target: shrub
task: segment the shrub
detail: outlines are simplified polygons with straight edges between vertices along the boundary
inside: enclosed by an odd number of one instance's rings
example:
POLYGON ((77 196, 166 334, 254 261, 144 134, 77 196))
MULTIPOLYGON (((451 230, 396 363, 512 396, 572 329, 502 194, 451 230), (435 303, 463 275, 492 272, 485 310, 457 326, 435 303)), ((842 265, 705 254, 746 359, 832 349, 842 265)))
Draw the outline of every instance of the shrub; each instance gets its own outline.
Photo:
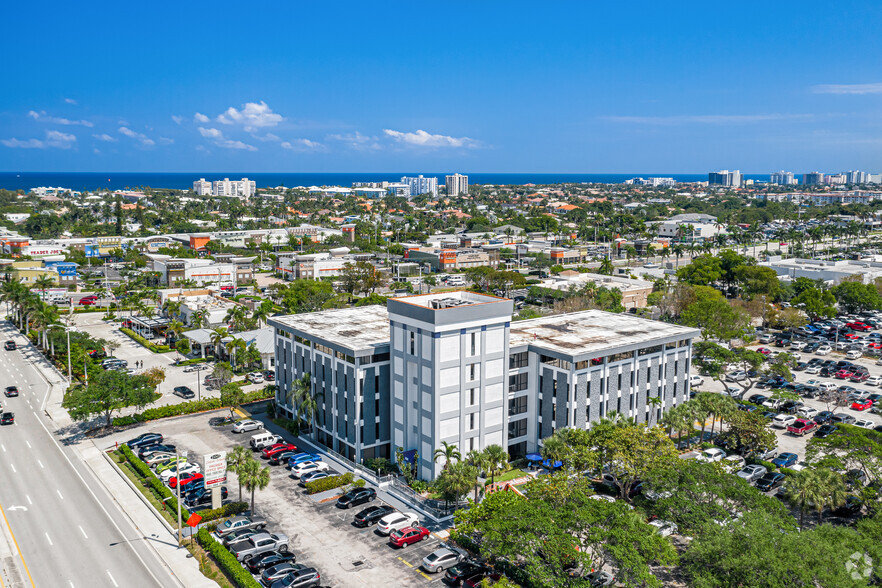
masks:
POLYGON ((357 488, 361 488, 365 487, 366 483, 364 479, 359 478, 352 483, 352 487, 357 488))
POLYGON ((426 492, 430 489, 430 485, 428 481, 420 480, 415 479, 409 484, 412 489, 419 494, 426 492))
POLYGON ((132 330, 124 327, 119 330, 143 346, 156 353, 165 353, 173 350, 167 345, 162 344, 160 345, 154 344, 132 330))
MULTIPOLYGON (((137 474, 144 479, 159 499, 163 501, 172 512, 177 512, 178 504, 176 496, 168 487, 166 487, 147 465, 139 458, 135 455, 127 445, 122 445, 120 448, 121 453, 131 465, 137 474)), ((189 518, 189 511, 181 504, 181 512, 184 519, 189 518)))
POLYGON ((295 436, 299 436, 299 421, 293 420, 283 417, 279 417, 271 420, 272 422, 278 426, 282 427, 292 435, 295 436))
POLYGON ((353 483, 353 475, 350 471, 342 475, 333 476, 306 483, 306 490, 308 494, 315 494, 353 483))
MULTIPOLYGON (((130 416, 114 418, 113 426, 123 426, 153 420, 219 409, 225 407, 218 398, 205 399, 192 401, 148 409, 130 416)), ((244 395, 243 404, 266 399, 263 390, 258 390, 244 395)))
POLYGON ((260 585, 253 577, 231 553, 223 545, 212 538, 208 531, 204 528, 200 528, 196 535, 197 542, 209 553, 219 566, 234 583, 239 588, 261 588, 260 585))
POLYGON ((202 517, 202 521, 203 523, 240 514, 248 509, 249 505, 245 502, 233 502, 216 509, 206 509, 198 512, 197 514, 202 517))

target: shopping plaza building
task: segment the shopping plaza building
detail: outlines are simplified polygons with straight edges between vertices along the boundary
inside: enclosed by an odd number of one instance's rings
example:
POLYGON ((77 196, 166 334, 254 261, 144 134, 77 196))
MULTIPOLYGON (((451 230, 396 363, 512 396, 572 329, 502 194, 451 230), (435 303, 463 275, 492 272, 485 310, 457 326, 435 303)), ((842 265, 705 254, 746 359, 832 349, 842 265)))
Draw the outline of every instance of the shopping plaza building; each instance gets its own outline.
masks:
POLYGON ((538 450, 541 440, 563 427, 585 427, 614 411, 642 422, 656 423, 664 411, 688 399, 688 380, 692 340, 700 334, 694 329, 622 314, 591 310, 512 322, 512 300, 463 291, 388 299, 387 305, 339 309, 277 317, 268 321, 275 329, 277 404, 283 414, 294 417, 293 384, 308 374, 320 408, 315 418, 317 441, 358 463, 378 456, 394 459, 397 447, 417 457, 419 478, 433 479, 443 464, 433 462, 434 451, 444 441, 456 445, 462 454, 494 444, 504 446, 513 458, 538 450))

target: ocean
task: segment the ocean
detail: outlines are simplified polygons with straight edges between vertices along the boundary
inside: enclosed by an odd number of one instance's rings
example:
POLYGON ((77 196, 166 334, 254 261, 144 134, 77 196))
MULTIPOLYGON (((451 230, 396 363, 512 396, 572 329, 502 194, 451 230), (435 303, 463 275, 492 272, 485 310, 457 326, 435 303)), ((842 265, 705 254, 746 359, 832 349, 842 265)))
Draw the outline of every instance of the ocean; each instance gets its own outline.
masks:
MULTIPOLYGON (((406 172, 386 173, 260 173, 232 172, 219 174, 198 172, 188 173, 86 173, 0 172, 0 188, 9 190, 28 189, 38 187, 61 187, 77 191, 86 191, 101 188, 114 189, 157 188, 190 189, 194 181, 203 178, 210 181, 227 178, 237 180, 245 177, 255 181, 258 187, 335 186, 349 187, 354 182, 368 182, 399 181, 402 176, 415 176, 420 173, 427 177, 437 177, 440 185, 444 183, 444 177, 447 173, 406 172)), ((469 173, 469 184, 509 184, 608 183, 620 183, 635 177, 671 177, 680 182, 707 181, 707 174, 676 174, 654 173, 609 174, 489 173, 469 173)), ((743 175, 744 179, 768 181, 769 175, 743 175)))

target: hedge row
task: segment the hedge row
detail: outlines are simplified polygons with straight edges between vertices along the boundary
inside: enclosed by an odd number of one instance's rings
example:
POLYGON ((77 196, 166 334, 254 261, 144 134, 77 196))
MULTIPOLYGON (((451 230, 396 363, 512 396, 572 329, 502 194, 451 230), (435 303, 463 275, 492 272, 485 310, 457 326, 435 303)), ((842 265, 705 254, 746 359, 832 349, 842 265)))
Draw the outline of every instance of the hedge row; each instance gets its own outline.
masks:
MULTIPOLYGON (((219 398, 208 398, 206 399, 198 400, 148 409, 130 416, 113 418, 113 426, 124 426, 152 420, 224 408, 219 398)), ((246 394, 243 404, 272 398, 273 393, 262 390, 257 390, 246 394)))
POLYGON ((230 552, 220 543, 215 540, 205 528, 200 528, 196 535, 196 540, 213 558, 224 572, 235 584, 239 588, 261 588, 261 586, 254 578, 230 552))
POLYGON ((202 518, 201 522, 204 523, 223 518, 240 514, 248 509, 249 505, 245 502, 233 502, 216 509, 206 509, 198 512, 197 514, 202 518))
MULTIPOLYGON (((178 506, 178 502, 176 496, 160 480, 146 464, 132 452, 128 446, 124 444, 120 448, 122 453, 135 470, 137 474, 146 480, 149 486, 172 512, 177 512, 178 506)), ((181 504, 181 514, 184 519, 189 518, 190 514, 186 507, 181 504)))
POLYGON ((329 490, 353 483, 353 475, 350 471, 342 475, 331 476, 306 483, 306 490, 308 494, 313 494, 329 490))
POLYGON ((121 327, 119 330, 140 344, 155 353, 166 353, 174 350, 167 345, 157 345, 149 341, 134 331, 125 327, 121 327))

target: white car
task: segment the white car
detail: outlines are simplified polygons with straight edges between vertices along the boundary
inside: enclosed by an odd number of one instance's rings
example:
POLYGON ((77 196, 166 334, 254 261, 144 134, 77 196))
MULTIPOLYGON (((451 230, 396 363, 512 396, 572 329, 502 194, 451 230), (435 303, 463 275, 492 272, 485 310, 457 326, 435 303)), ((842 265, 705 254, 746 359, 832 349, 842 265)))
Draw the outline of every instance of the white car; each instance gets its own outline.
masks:
POLYGON ((870 376, 864 383, 865 385, 872 386, 877 386, 881 384, 882 384, 882 377, 878 376, 870 376))
POLYGON ((748 377, 747 373, 739 370, 726 375, 726 380, 732 382, 736 382, 744 380, 748 377))
POLYGON ((694 387, 697 386, 701 386, 704 382, 704 378, 698 375, 691 375, 689 378, 689 384, 694 387))
POLYGON ((738 386, 726 386, 724 392, 733 397, 739 396, 743 393, 743 389, 738 386))
POLYGON ((788 354, 793 361, 798 361, 796 362, 802 361, 802 356, 800 353, 796 352, 789 352, 788 354))
POLYGON ((821 382, 818 386, 821 391, 827 392, 832 391, 837 389, 837 388, 836 384, 829 382, 821 382))
POLYGON ((832 352, 832 347, 828 345, 822 345, 815 351, 815 355, 824 356, 832 352))
POLYGON ((763 402, 762 406, 771 410, 777 410, 780 405, 783 404, 783 401, 778 399, 769 399, 763 402))
POLYGON ((191 473, 196 473, 201 470, 200 466, 197 464, 186 462, 181 464, 160 473, 160 478, 162 482, 167 484, 171 478, 176 477, 180 474, 182 476, 191 473))
POLYGON ((727 455, 724 451, 717 448, 712 448, 703 450, 698 458, 699 460, 707 462, 718 462, 723 460, 727 455))
POLYGON ((650 525, 656 528, 657 532, 663 537, 666 537, 673 534, 676 534, 678 530, 677 525, 673 522, 657 519, 649 522, 650 525))
POLYGON ((858 359, 862 356, 862 352, 857 350, 851 350, 846 353, 846 358, 849 359, 858 359))
POLYGON ((805 342, 801 341, 795 341, 791 343, 790 348, 791 349, 795 350, 800 351, 805 348, 806 344, 805 342))
POLYGON ((840 341, 835 344, 835 349, 839 351, 843 351, 850 347, 853 344, 849 341, 840 341))
POLYGON ((821 369, 822 369, 821 366, 815 365, 806 368, 805 371, 806 374, 816 375, 820 373, 821 369))
POLYGON ((259 384, 264 383, 264 375, 259 372, 255 372, 247 375, 247 380, 254 384, 259 384))
POLYGON ((874 421, 863 419, 857 419, 853 424, 853 426, 859 427, 867 429, 873 429, 876 425, 874 421))
POLYGON ((308 473, 320 471, 328 471, 329 466, 326 462, 320 461, 308 461, 304 462, 301 462, 291 467, 291 476, 295 478, 299 478, 308 473))
POLYGON ((743 468, 746 464, 745 458, 739 455, 730 455, 725 458, 722 463, 724 467, 730 472, 734 472, 739 470, 743 468))
POLYGON ((811 420, 812 419, 819 414, 819 410, 811 407, 803 406, 804 407, 799 407, 796 411, 799 416, 803 418, 811 420))
POLYGON ((772 420, 772 426, 778 428, 785 428, 793 423, 797 418, 793 415, 784 414, 780 414, 773 419, 772 420))
POLYGON ((147 465, 152 465, 164 462, 175 457, 177 455, 172 452, 153 452, 144 458, 143 460, 147 465))
POLYGON ((387 515, 378 521, 376 530, 383 535, 388 535, 394 530, 398 530, 410 526, 414 526, 418 524, 418 517, 415 513, 407 512, 404 513, 398 512, 387 515))
POLYGON ((245 419, 237 422, 233 425, 232 432, 237 433, 243 433, 249 431, 258 430, 263 429, 264 426, 262 422, 257 421, 249 419, 245 419))

